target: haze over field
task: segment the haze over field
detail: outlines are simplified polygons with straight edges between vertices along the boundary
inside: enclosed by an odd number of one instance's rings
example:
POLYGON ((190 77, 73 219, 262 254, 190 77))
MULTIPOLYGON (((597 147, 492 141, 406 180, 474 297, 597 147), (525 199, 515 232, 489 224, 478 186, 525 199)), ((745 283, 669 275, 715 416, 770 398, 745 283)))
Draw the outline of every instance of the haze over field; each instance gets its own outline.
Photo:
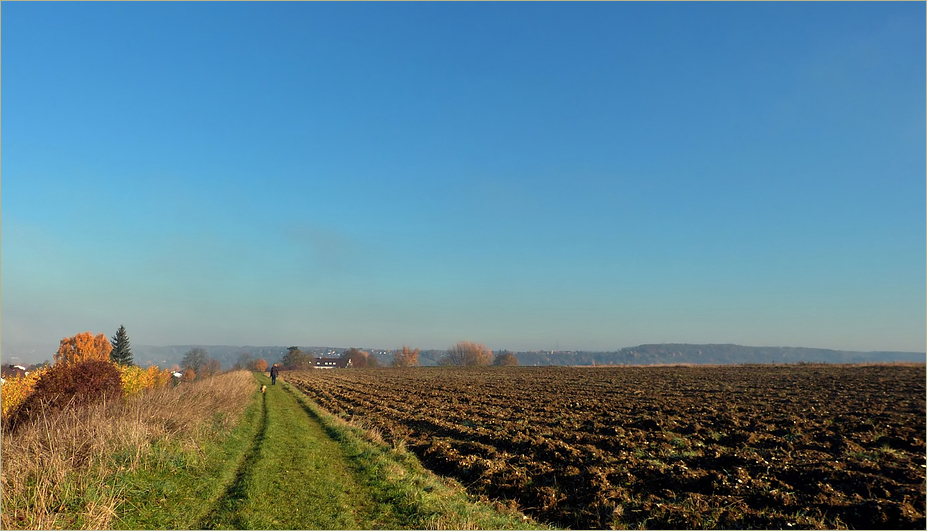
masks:
POLYGON ((462 339, 482 342, 494 350, 613 350, 646 343, 729 343, 869 351, 923 351, 927 338, 925 198, 925 4, 915 3, 7 3, 3 4, 3 188, 0 230, 3 353, 22 352, 86 330, 111 336, 122 323, 136 345, 316 345, 445 348, 462 339))

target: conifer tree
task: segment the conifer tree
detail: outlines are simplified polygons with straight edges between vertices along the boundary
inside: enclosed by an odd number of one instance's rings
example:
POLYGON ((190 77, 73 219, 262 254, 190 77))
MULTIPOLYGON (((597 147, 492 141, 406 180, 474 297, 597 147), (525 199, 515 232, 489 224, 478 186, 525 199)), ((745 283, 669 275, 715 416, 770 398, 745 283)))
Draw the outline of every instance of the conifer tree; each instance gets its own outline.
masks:
POLYGON ((110 353, 110 359, 115 363, 122 365, 134 365, 129 339, 125 328, 122 324, 110 341, 113 347, 110 353))

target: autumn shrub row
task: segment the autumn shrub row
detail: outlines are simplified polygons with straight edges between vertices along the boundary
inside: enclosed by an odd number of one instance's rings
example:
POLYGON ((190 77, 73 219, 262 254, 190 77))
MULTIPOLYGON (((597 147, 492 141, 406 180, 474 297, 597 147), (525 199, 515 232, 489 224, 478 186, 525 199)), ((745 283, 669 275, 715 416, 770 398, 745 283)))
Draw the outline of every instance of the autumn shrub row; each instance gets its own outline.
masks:
POLYGON ((84 405, 109 398, 136 395, 147 389, 155 389, 163 387, 171 381, 171 373, 154 365, 145 369, 132 365, 120 365, 111 361, 109 355, 112 347, 103 334, 93 336, 88 331, 62 340, 53 366, 33 370, 24 376, 7 379, 0 387, 0 417, 5 427, 12 427, 26 420, 40 409, 53 410, 70 406, 84 405))

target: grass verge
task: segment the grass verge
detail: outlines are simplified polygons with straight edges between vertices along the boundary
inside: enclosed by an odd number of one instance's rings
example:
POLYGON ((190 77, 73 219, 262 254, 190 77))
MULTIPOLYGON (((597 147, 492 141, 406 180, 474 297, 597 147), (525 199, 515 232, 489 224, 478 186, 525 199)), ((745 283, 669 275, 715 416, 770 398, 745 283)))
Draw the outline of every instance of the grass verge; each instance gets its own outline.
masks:
POLYGON ((210 513, 232 483, 254 440, 261 427, 263 416, 261 395, 254 392, 253 379, 249 373, 251 395, 238 423, 231 429, 213 429, 208 436, 198 438, 194 445, 184 444, 177 440, 165 440, 156 445, 142 465, 116 477, 114 488, 122 501, 112 529, 195 529, 201 527, 197 522, 210 513))
POLYGON ((456 481, 440 479, 423 468, 412 453, 388 446, 371 433, 322 411, 304 395, 287 384, 268 386, 266 395, 257 392, 260 383, 270 383, 266 376, 238 372, 154 392, 116 403, 67 410, 37 420, 11 434, 3 433, 2 504, 0 528, 182 529, 195 528, 254 529, 374 529, 378 528, 473 529, 540 528, 520 513, 470 497, 456 481))
POLYGON ((189 486, 175 479, 186 473, 193 479, 220 463, 215 442, 224 439, 254 395, 256 384, 250 372, 235 372, 192 383, 150 392, 124 400, 39 415, 13 432, 3 431, 0 449, 0 503, 0 529, 107 529, 114 526, 172 528, 171 522, 182 523, 180 519, 169 520, 162 516, 146 525, 144 519, 126 520, 126 516, 145 512, 165 514, 175 510, 165 501, 180 498, 189 486))
POLYGON ((338 442, 358 481, 366 488, 376 505, 374 512, 381 519, 372 523, 393 527, 392 522, 400 524, 394 527, 421 529, 547 529, 517 511, 485 499, 478 500, 469 495, 459 483, 436 475, 425 469, 413 454, 401 447, 395 447, 384 443, 377 433, 352 424, 321 409, 296 388, 283 381, 282 386, 310 416, 317 420, 330 438, 338 442))

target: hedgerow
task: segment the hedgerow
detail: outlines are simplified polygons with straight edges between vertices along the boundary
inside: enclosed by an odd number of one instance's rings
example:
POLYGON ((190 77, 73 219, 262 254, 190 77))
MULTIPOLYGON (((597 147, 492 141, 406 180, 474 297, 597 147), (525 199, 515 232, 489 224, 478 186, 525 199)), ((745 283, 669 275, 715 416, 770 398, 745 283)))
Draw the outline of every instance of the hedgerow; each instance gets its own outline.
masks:
POLYGON ((0 418, 5 426, 13 426, 26 420, 37 410, 59 409, 71 405, 83 405, 108 398, 137 395, 146 390, 164 387, 171 381, 171 373, 156 366, 144 368, 133 365, 119 365, 109 359, 110 345, 102 334, 95 336, 86 332, 62 340, 53 366, 36 369, 21 377, 8 378, 0 387, 0 418))

